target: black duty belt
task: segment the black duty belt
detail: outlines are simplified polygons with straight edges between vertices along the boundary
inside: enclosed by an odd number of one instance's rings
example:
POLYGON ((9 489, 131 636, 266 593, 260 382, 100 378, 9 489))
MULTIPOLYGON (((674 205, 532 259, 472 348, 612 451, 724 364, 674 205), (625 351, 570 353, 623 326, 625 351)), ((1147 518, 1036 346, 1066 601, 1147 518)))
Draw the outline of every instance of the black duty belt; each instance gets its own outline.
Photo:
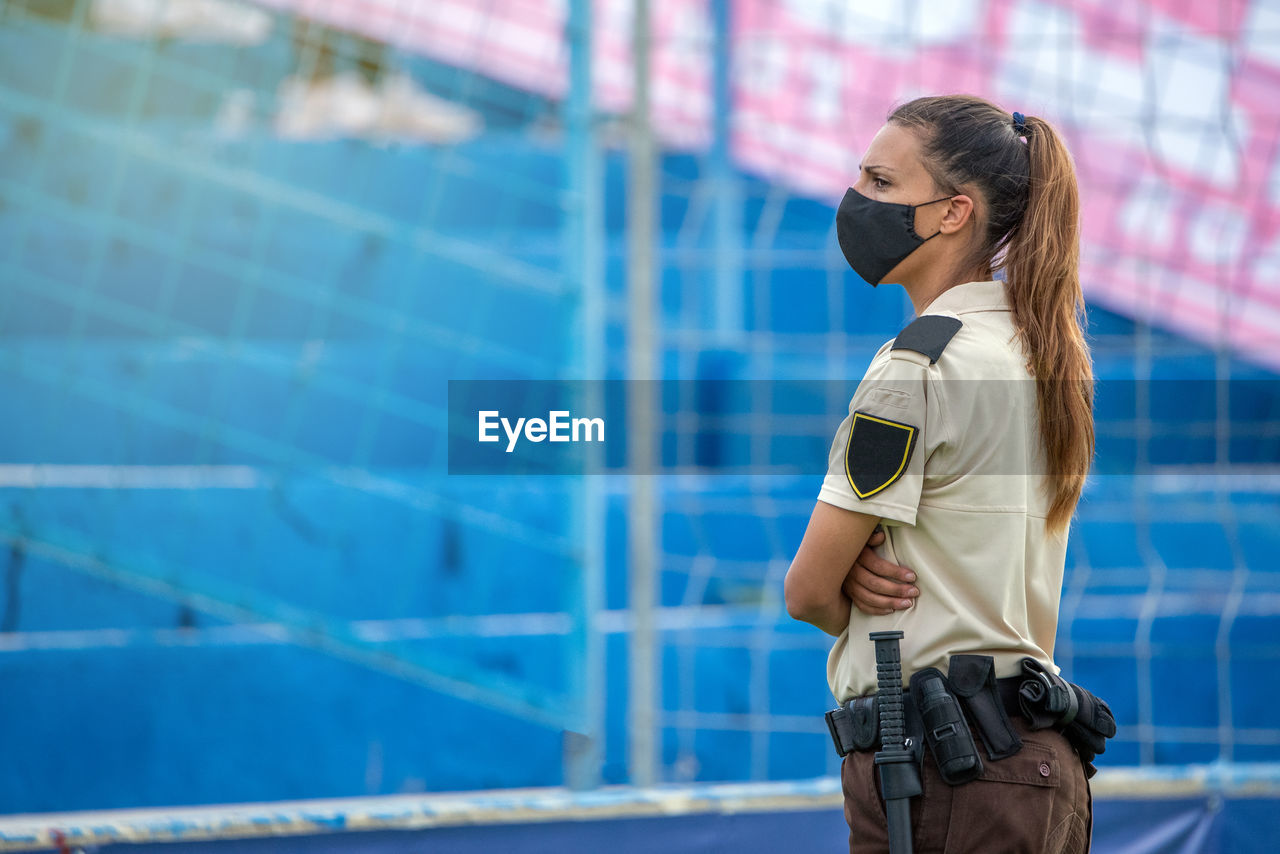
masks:
MULTIPOLYGON (((946 781, 954 785, 973 779, 983 770, 970 731, 970 724, 980 734, 988 760, 997 761, 1016 754, 1023 745, 1010 720, 1021 715, 1032 730, 1052 727, 1067 736, 1084 761, 1089 777, 1094 773, 1093 758, 1105 750, 1105 741, 1116 734, 1114 718, 1106 703, 1079 686, 1073 685, 1032 659, 1023 659, 1023 675, 996 679, 991 656, 957 655, 951 657, 947 676, 932 667, 912 675, 909 690, 903 691, 906 732, 918 761, 927 742, 946 781)), ((879 718, 876 694, 855 698, 826 714, 827 722, 839 756, 855 751, 873 751, 879 748, 879 718)))
MULTIPOLYGON (((858 731, 852 750, 875 751, 879 745, 878 710, 875 694, 852 699, 842 706, 854 716, 849 722, 850 732, 858 731)), ((1007 715, 1011 717, 1022 715, 1019 703, 1019 687, 1023 677, 1005 677, 996 680, 996 687, 1000 702, 1007 715)), ((904 705, 915 705, 915 700, 909 692, 904 692, 904 705)), ((828 712, 829 717, 834 712, 828 712)))

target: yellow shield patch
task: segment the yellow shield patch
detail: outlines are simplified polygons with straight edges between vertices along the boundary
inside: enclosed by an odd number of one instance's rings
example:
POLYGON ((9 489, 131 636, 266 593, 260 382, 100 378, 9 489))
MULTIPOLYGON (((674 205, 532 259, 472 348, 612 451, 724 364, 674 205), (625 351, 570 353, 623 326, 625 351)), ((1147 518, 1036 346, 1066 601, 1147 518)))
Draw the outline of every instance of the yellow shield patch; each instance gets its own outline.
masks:
POLYGON ((916 442, 919 428, 856 410, 845 450, 845 469, 851 487, 858 498, 865 499, 882 491, 893 483, 905 472, 916 442))

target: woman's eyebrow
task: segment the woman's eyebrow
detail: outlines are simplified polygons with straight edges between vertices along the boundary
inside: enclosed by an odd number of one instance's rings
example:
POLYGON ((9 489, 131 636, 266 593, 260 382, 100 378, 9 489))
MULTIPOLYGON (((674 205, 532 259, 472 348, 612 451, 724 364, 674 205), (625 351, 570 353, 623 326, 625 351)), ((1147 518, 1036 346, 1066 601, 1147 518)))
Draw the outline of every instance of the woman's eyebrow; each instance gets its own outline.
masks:
POLYGON ((860 163, 859 168, 860 170, 873 171, 894 172, 894 169, 880 165, 864 165, 860 163))

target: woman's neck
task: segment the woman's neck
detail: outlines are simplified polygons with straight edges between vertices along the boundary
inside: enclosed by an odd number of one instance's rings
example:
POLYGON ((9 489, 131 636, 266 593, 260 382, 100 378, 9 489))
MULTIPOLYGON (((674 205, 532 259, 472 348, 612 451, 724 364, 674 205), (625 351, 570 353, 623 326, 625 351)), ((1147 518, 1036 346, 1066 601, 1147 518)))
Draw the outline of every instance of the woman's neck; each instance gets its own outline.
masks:
POLYGON ((954 286, 973 281, 985 281, 991 279, 991 269, 972 268, 966 271, 941 272, 931 276, 925 276, 910 283, 904 283, 903 287, 912 303, 916 316, 920 316, 937 297, 954 286))

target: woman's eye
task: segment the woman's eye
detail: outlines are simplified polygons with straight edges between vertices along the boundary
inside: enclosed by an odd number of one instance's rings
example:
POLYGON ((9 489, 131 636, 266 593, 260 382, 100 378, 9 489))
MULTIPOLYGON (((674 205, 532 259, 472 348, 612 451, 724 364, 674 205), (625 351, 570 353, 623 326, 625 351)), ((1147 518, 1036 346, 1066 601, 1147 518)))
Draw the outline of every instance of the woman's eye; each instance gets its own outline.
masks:
POLYGON ((889 186, 889 182, 882 178, 876 177, 874 180, 874 186, 878 189, 885 189, 889 186))

